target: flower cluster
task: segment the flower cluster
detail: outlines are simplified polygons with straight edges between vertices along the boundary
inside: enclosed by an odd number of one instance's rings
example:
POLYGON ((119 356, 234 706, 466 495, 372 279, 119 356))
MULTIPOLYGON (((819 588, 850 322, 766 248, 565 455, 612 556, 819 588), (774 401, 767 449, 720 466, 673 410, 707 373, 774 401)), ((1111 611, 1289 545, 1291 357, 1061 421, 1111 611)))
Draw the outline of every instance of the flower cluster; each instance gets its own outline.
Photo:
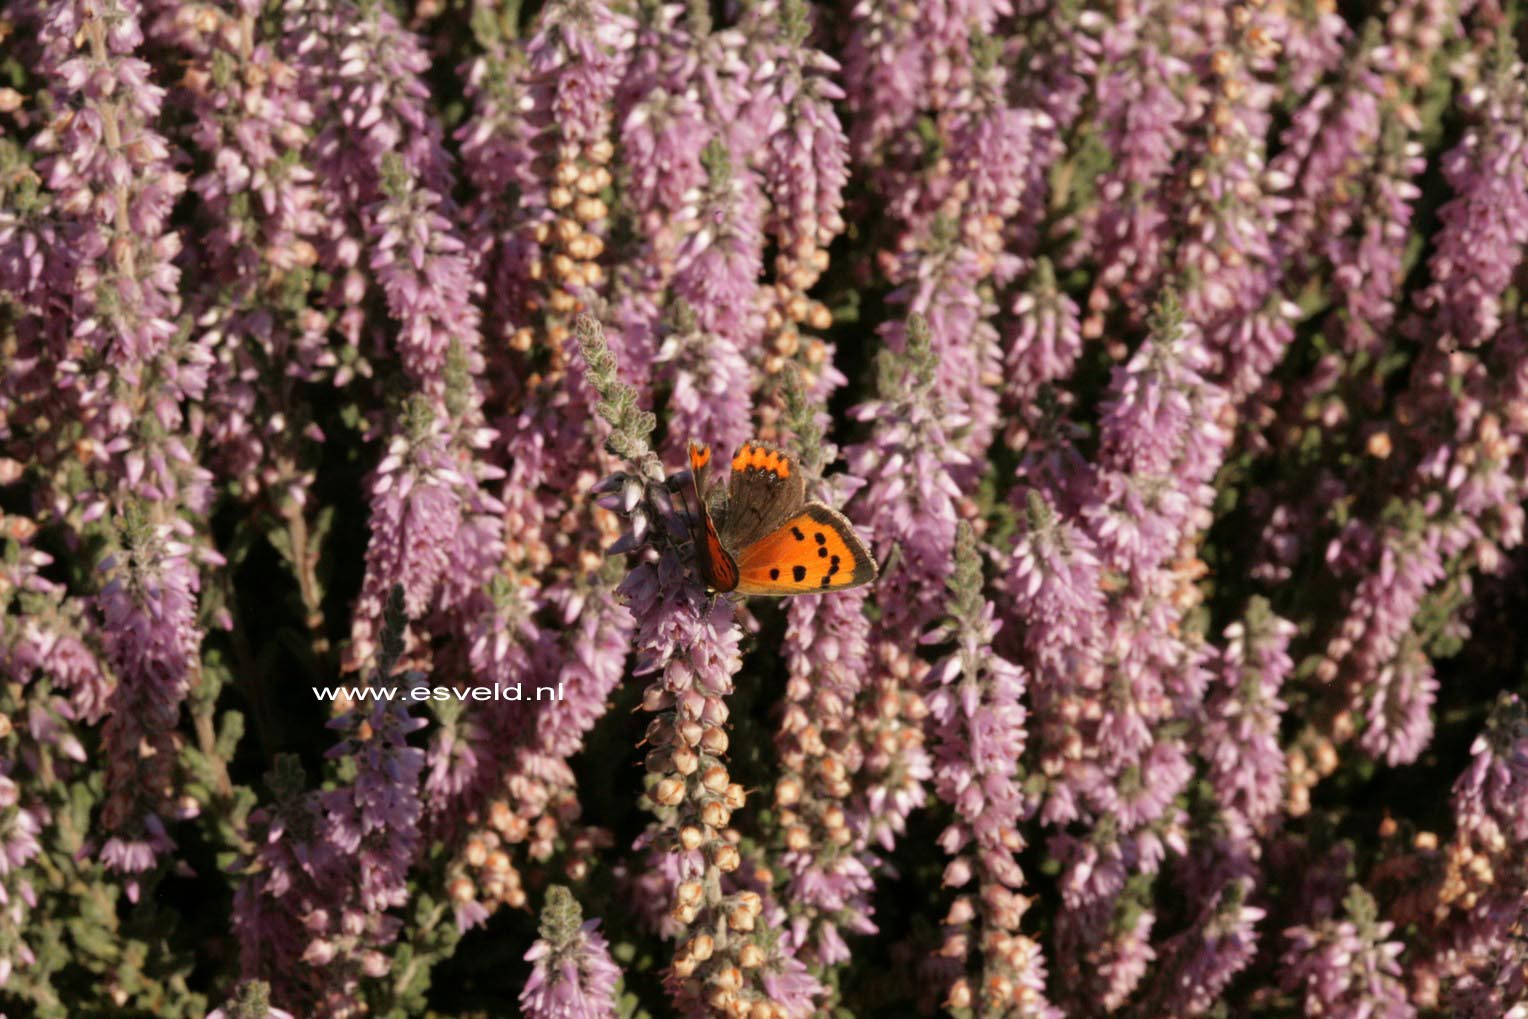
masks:
POLYGON ((213 1019, 525 1014, 535 1019, 770 1019, 893 1014, 1011 1017, 1528 1016, 1528 635, 1528 90, 1522 6, 1493 0, 1051 2, 1047 0, 444 3, 439 0, 14 0, 0 24, 0 1014, 213 1019), (776 598, 707 589, 722 555, 789 585, 800 551, 744 535, 734 512, 852 528, 875 563, 873 582, 776 598), (733 451, 751 439, 779 453, 789 484, 733 487, 733 451), (692 442, 711 449, 705 481, 685 469, 692 442))

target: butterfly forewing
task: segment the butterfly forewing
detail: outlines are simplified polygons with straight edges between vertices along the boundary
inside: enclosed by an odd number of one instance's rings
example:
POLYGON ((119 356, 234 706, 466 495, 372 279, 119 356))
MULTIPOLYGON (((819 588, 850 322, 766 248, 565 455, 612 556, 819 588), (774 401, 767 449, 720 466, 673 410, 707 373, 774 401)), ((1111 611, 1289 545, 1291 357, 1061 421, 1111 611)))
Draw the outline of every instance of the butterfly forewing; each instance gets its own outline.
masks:
POLYGON ((689 447, 689 460, 697 505, 695 526, 692 534, 696 559, 702 579, 710 589, 721 592, 730 592, 737 586, 739 575, 735 561, 726 550, 707 506, 705 488, 706 471, 711 458, 710 447, 690 442, 689 447))
POLYGON ((740 550, 737 563, 738 579, 735 589, 744 595, 790 595, 842 590, 875 580, 877 571, 873 558, 846 518, 825 505, 813 502, 806 505, 802 511, 762 538, 740 550))
POLYGON ((718 525, 722 544, 738 554, 777 530, 788 520, 801 513, 805 500, 805 478, 798 466, 788 454, 776 448, 751 440, 741 447, 732 462, 725 511, 718 525))

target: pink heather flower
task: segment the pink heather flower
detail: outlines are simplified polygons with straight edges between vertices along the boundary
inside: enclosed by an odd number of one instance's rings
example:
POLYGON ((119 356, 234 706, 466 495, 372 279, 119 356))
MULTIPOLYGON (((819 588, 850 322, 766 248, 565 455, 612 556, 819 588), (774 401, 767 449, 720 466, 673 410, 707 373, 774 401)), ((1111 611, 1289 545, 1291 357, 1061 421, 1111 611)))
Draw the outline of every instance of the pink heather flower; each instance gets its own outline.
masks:
POLYGON ((951 447, 949 436, 963 421, 944 401, 936 373, 938 361, 927 325, 915 317, 907 329, 904 350, 883 356, 880 398, 852 408, 851 418, 876 423, 869 441, 847 448, 845 458, 850 474, 865 481, 849 506, 849 515, 871 537, 879 558, 885 558, 895 545, 901 552, 897 562, 877 582, 875 595, 886 611, 880 630, 906 643, 912 640, 911 628, 925 628, 940 613, 940 593, 949 574, 961 493, 950 474, 951 465, 964 466, 966 458, 951 447))
POLYGON ((675 424, 670 431, 670 448, 677 452, 692 437, 724 450, 735 449, 750 435, 751 423, 749 357, 761 341, 763 328, 758 283, 763 261, 763 198, 754 175, 736 164, 722 142, 714 137, 702 155, 709 179, 680 213, 685 235, 676 253, 672 289, 678 305, 674 332, 657 353, 659 362, 673 362, 675 424))
POLYGON ((1039 491, 1029 488, 1027 509, 1014 549, 1006 582, 1014 619, 1024 621, 1024 657, 1033 672, 1033 696, 1039 723, 1040 768, 1051 779, 1041 817, 1046 823, 1063 824, 1081 817, 1083 789, 1093 781, 1093 770, 1079 761, 1085 737, 1077 725, 1077 712, 1097 698, 1102 688, 1101 640, 1106 610, 1099 564, 1091 537, 1061 516, 1039 491))
MULTIPOLYGON (((1002 373, 999 333, 991 321, 996 311, 983 283, 1007 284, 1023 267, 1043 212, 1046 189, 1045 172, 1057 148, 1046 114, 1007 106, 1004 71, 989 62, 978 66, 974 80, 939 126, 944 156, 941 174, 925 174, 888 185, 889 215, 904 229, 895 255, 883 254, 884 271, 897 287, 888 300, 926 319, 937 360, 938 385, 947 406, 963 427, 950 429, 951 444, 973 461, 971 465, 952 463, 952 472, 967 485, 997 430, 999 381, 1002 373)), ((902 323, 894 320, 882 328, 889 345, 903 347, 902 323)), ((951 43, 965 46, 963 23, 951 43)))
POLYGON ((925 97, 925 48, 929 45, 918 25, 916 8, 886 6, 869 0, 860 0, 849 12, 850 29, 845 48, 843 74, 846 85, 846 103, 852 115, 851 147, 856 163, 868 163, 889 140, 896 139, 910 127, 923 105, 933 97, 925 97))
POLYGON ((1156 917, 1150 909, 1138 909, 1130 919, 1118 922, 1101 943, 1085 952, 1083 957, 1092 968, 1089 973, 1090 985, 1096 986, 1100 1001, 1105 1011, 1116 1011, 1122 1006, 1156 961, 1159 954, 1150 941, 1156 917))
POLYGON ((566 0, 548 5, 537 22, 537 31, 525 48, 532 85, 531 98, 538 115, 564 139, 575 144, 588 144, 609 136, 614 95, 630 58, 635 26, 631 19, 596 0, 566 0))
POLYGON ((751 434, 752 405, 745 395, 750 391, 751 371, 743 347, 703 328, 693 307, 681 299, 676 302, 669 324, 659 330, 660 342, 654 363, 673 382, 669 400, 670 420, 667 448, 675 457, 682 454, 690 440, 705 442, 720 451, 736 450, 751 434))
POLYGON ((15 270, 34 309, 58 324, 22 330, 31 348, 14 368, 23 392, 36 386, 35 401, 21 419, 29 459, 67 471, 72 462, 86 465, 89 487, 56 496, 81 506, 73 527, 108 512, 108 504, 129 493, 150 502, 178 504, 196 513, 207 509, 211 496, 208 472, 198 464, 183 401, 204 396, 210 354, 177 334, 177 319, 181 312, 180 237, 168 225, 171 208, 185 188, 168 141, 157 130, 165 91, 152 83, 149 65, 135 54, 142 39, 137 3, 58 3, 41 12, 39 84, 50 92, 56 115, 31 138, 38 177, 51 194, 48 233, 68 251, 28 252, 24 236, 22 253, 28 268, 15 270))
POLYGON ((971 977, 986 1011, 1005 1012, 1018 1008, 1023 1016, 1060 1016, 1044 998, 1045 963, 1037 945, 1021 937, 1020 926, 1027 904, 1022 894, 1025 879, 1016 857, 1025 844, 1018 828, 1030 811, 1020 780, 1020 762, 1026 743, 1024 696, 1027 677, 1021 668, 993 653, 993 640, 999 628, 992 604, 982 596, 982 564, 970 526, 962 523, 957 539, 948 623, 929 637, 954 636, 955 648, 950 656, 930 669, 926 682, 933 743, 935 789, 941 800, 954 805, 956 820, 941 835, 939 841, 951 861, 945 872, 944 885, 963 888, 974 875, 977 887, 958 900, 946 925, 940 959, 971 964, 964 957, 979 946, 982 962, 971 977), (967 909, 974 915, 968 921, 960 917, 967 909), (975 927, 976 944, 968 927, 975 927))
POLYGON ((1418 305, 1431 335, 1447 335, 1463 347, 1476 347, 1497 332, 1502 320, 1501 294, 1521 261, 1528 238, 1528 147, 1523 126, 1527 90, 1520 61, 1504 60, 1487 69, 1487 78, 1463 97, 1474 122, 1456 147, 1443 157, 1444 174, 1456 196, 1438 212, 1441 225, 1429 263, 1432 284, 1419 296, 1418 305))
POLYGON ((1314 926, 1294 927, 1285 932, 1288 944, 1281 960, 1280 984, 1298 995, 1304 1012, 1342 1019, 1410 1019, 1417 1013, 1406 997, 1399 960, 1403 945, 1388 939, 1394 925, 1380 920, 1374 900, 1361 886, 1353 885, 1344 901, 1345 919, 1327 919, 1314 926))
MULTIPOLYGON (((654 675, 643 694, 642 707, 654 716, 646 731, 648 779, 643 802, 655 818, 635 848, 656 847, 665 881, 651 883, 651 893, 666 884, 674 894, 668 916, 679 934, 713 931, 739 908, 756 918, 764 911, 759 893, 724 891, 724 880, 742 867, 742 857, 726 827, 733 812, 744 807, 747 792, 728 774, 726 726, 734 675, 741 666, 740 635, 729 601, 709 598, 678 553, 687 523, 669 500, 671 488, 650 445, 654 417, 639 409, 636 392, 622 380, 597 322, 585 315, 576 323, 589 386, 599 394, 598 412, 613 427, 605 446, 627 465, 598 486, 607 507, 622 514, 630 529, 617 547, 634 552, 632 566, 616 591, 635 619, 636 672, 654 675)), ((804 1019, 821 988, 780 942, 762 944, 739 932, 698 958, 690 941, 682 942, 665 979, 677 1007, 685 1014, 704 1010, 703 990, 714 973, 730 972, 745 944, 760 952, 759 965, 749 965, 734 992, 740 1004, 770 999, 762 983, 766 975, 797 970, 805 982, 799 1004, 787 1003, 789 1019, 804 1019)))
POLYGON ((1210 780, 1221 807, 1239 812, 1251 828, 1260 830, 1277 813, 1283 801, 1286 761, 1279 739, 1280 716, 1286 707, 1278 692, 1294 670, 1287 648, 1296 628, 1293 624, 1272 614, 1265 600, 1253 600, 1243 621, 1232 624, 1225 629, 1225 645, 1210 664, 1212 688, 1207 702, 1199 750, 1208 762, 1210 780))
MULTIPOLYGON (((35 940, 28 930, 28 921, 37 899, 28 866, 43 849, 38 839, 44 827, 50 820, 48 811, 40 804, 23 801, 22 790, 9 774, 0 773, 0 904, 0 927, 7 935, 6 951, 0 957, 0 987, 7 985, 13 967, 18 964, 25 967, 35 964, 36 957, 27 939, 35 940)), ((18 774, 20 769, 6 768, 18 774)))
POLYGON ((1528 715, 1516 694, 1502 694, 1482 734, 1472 743, 1470 763, 1453 787, 1453 807, 1456 824, 1460 830, 1474 833, 1482 844, 1489 844, 1503 838, 1512 843, 1528 843, 1528 798, 1522 794, 1528 787, 1528 715))
MULTIPOLYGON (((772 121, 761 170, 769 205, 767 230, 781 248, 793 251, 800 246, 824 250, 845 228, 842 211, 849 172, 848 140, 833 105, 844 96, 834 78, 841 68, 830 56, 807 45, 809 10, 805 4, 786 2, 782 16, 784 36, 775 48, 776 71, 767 86, 783 113, 772 121)), ((811 280, 791 281, 794 289, 807 290, 811 280)))
POLYGON ((1160 971, 1155 988, 1145 996, 1147 1014, 1192 1016, 1205 1014, 1216 1004, 1231 981, 1254 960, 1258 947, 1257 925, 1266 915, 1266 910, 1246 904, 1254 882, 1243 877, 1226 883, 1192 927, 1168 941, 1161 954, 1160 971))
POLYGON ((1288 206, 1282 214, 1278 242, 1292 262, 1291 272, 1297 281, 1316 269, 1312 256, 1320 251, 1319 240, 1327 237, 1332 243, 1346 235, 1356 222, 1363 221, 1363 171, 1370 166, 1381 135, 1385 78, 1371 66, 1366 50, 1347 67, 1339 83, 1319 87, 1293 115, 1280 140, 1279 152, 1269 164, 1269 174, 1289 184, 1288 206))
POLYGON ((212 33, 181 32, 178 42, 191 52, 184 86, 192 111, 190 141, 206 157, 207 169, 189 185, 199 200, 195 260, 201 273, 217 285, 202 287, 189 311, 196 316, 201 344, 211 355, 205 422, 208 438, 218 449, 217 468, 248 499, 272 488, 301 506, 313 477, 302 447, 321 436, 316 427, 302 428, 309 411, 295 402, 296 380, 313 381, 332 372, 338 360, 326 343, 327 321, 292 298, 317 258, 321 194, 301 156, 311 137, 312 109, 299 90, 298 75, 255 35, 257 22, 228 19, 212 33))
POLYGON ((390 441, 386 454, 377 467, 372 485, 371 541, 368 547, 366 576, 355 614, 355 635, 350 660, 355 668, 371 654, 370 635, 378 624, 387 593, 395 584, 403 587, 407 615, 418 619, 428 612, 446 571, 452 566, 454 545, 464 510, 459 492, 466 483, 447 450, 442 424, 426 399, 417 396, 409 405, 402 433, 390 441))
POLYGON ((101 11, 96 3, 54 4, 43 27, 43 49, 51 55, 68 53, 50 82, 60 103, 80 113, 66 121, 62 137, 46 130, 33 144, 48 155, 38 166, 45 181, 58 197, 60 207, 80 214, 75 223, 79 274, 74 281, 78 338, 97 348, 108 363, 137 383, 143 367, 166 350, 174 332, 173 318, 178 311, 179 272, 170 264, 181 248, 176 234, 165 231, 169 212, 186 182, 170 169, 169 143, 155 130, 165 90, 151 83, 149 64, 134 55, 142 39, 136 2, 116 0, 101 11), (92 308, 100 285, 116 287, 119 299, 111 308, 92 308), (118 234, 134 250, 125 257, 104 258, 118 234), (114 186, 125 175, 131 183, 123 190, 114 186))
POLYGON ((1294 335, 1292 321, 1300 316, 1299 307, 1282 298, 1281 255, 1274 241, 1278 219, 1287 205, 1288 176, 1266 171, 1266 139, 1277 89, 1273 82, 1279 66, 1272 58, 1291 23, 1285 10, 1250 10, 1229 19, 1228 38, 1210 57, 1217 98, 1205 107, 1206 121, 1196 125, 1192 175, 1203 184, 1185 189, 1183 203, 1172 211, 1182 223, 1192 224, 1176 247, 1174 261, 1185 317, 1203 331, 1208 359, 1204 374, 1226 388, 1233 404, 1260 390, 1268 373, 1279 364, 1294 335))
POLYGON ((453 341, 475 349, 479 315, 469 300, 475 287, 471 263, 450 222, 440 213, 441 197, 419 187, 404 173, 388 173, 388 163, 383 163, 385 200, 376 211, 370 266, 399 325, 397 345, 405 370, 428 392, 443 384, 447 353, 453 341))
POLYGON ((1110 70, 1096 79, 1095 96, 1104 143, 1112 155, 1112 168, 1098 185, 1101 202, 1089 217, 1086 247, 1098 267, 1093 292, 1087 304, 1092 317, 1084 324, 1084 337, 1102 333, 1101 313, 1118 297, 1128 302, 1156 287, 1170 227, 1165 190, 1174 158, 1183 147, 1190 109, 1177 83, 1189 73, 1189 67, 1177 53, 1164 22, 1155 18, 1156 9, 1148 7, 1114 23, 1102 33, 1103 65, 1110 70))
POLYGON ((1333 280, 1341 288, 1345 317, 1341 324, 1343 349, 1350 354, 1376 349, 1396 315, 1396 301, 1404 276, 1402 244, 1410 229, 1413 211, 1421 192, 1414 182, 1426 167, 1420 143, 1405 141, 1396 131, 1382 140, 1378 166, 1368 181, 1364 204, 1357 211, 1359 233, 1351 229, 1331 236, 1327 243, 1327 257, 1332 265, 1333 280))
MULTIPOLYGON (((135 875, 154 868, 157 854, 172 848, 161 816, 176 809, 171 802, 175 786, 176 731, 181 708, 200 662, 201 633, 195 621, 200 578, 185 538, 189 528, 181 523, 151 523, 135 507, 124 527, 124 548, 102 563, 108 579, 97 598, 107 653, 118 682, 108 701, 103 734, 107 757, 107 797, 102 819, 107 835, 100 853, 108 868, 135 875)), ((136 881, 128 887, 130 896, 136 896, 136 881)))
MULTIPOLYGON (((420 785, 425 753, 407 743, 408 736, 427 723, 409 716, 407 690, 393 700, 374 695, 360 698, 358 706, 329 724, 347 734, 326 753, 329 759, 347 759, 350 779, 320 790, 307 790, 301 766, 291 756, 279 756, 269 781, 276 798, 275 810, 261 810, 251 817, 254 847, 241 866, 245 876, 236 896, 234 918, 245 975, 273 981, 279 1000, 297 1007, 302 1014, 333 1019, 353 1015, 360 1002, 360 980, 386 976, 392 959, 384 951, 398 936, 404 921, 390 911, 409 903, 408 873, 422 847, 420 785)), ((402 587, 397 585, 389 594, 372 681, 374 689, 400 682, 393 674, 404 647, 407 624, 402 587)), ((408 685, 424 681, 416 672, 401 678, 408 685)))
POLYGON ((1510 1007, 1528 1001, 1521 932, 1528 895, 1528 873, 1524 850, 1528 843, 1528 747, 1528 715, 1519 696, 1503 693, 1471 748, 1471 761, 1454 785, 1452 799, 1455 833, 1445 850, 1431 945, 1413 966, 1462 1016, 1477 1017, 1511 1014, 1510 1007))
POLYGON ((843 816, 864 751, 858 746, 854 706, 865 690, 869 663, 870 622, 866 614, 866 593, 862 588, 829 597, 792 599, 784 647, 790 677, 785 690, 786 705, 776 737, 782 773, 776 784, 776 803, 793 812, 798 830, 785 820, 787 846, 779 859, 791 877, 783 904, 790 915, 790 941, 796 953, 831 967, 849 960, 851 952, 842 932, 869 934, 877 930, 871 920, 873 883, 869 864, 844 841, 849 835, 843 816))
POLYGON ((248 819, 253 847, 249 858, 240 861, 242 878, 234 894, 232 925, 239 942, 241 969, 246 977, 263 977, 271 982, 276 998, 289 1004, 348 1001, 355 991, 355 980, 323 965, 335 955, 332 927, 337 927, 345 887, 335 849, 324 840, 324 821, 319 799, 306 791, 301 767, 293 757, 278 758, 270 780, 275 803, 255 809, 248 819))
MULTIPOLYGON (((426 789, 452 787, 450 802, 463 810, 475 806, 490 789, 481 782, 496 778, 498 792, 507 793, 510 807, 530 826, 537 824, 552 804, 575 793, 576 782, 569 761, 583 748, 585 735, 605 714, 610 696, 624 676, 634 622, 626 606, 617 601, 612 590, 601 584, 587 589, 555 590, 550 606, 562 621, 563 632, 540 631, 528 616, 530 606, 508 591, 495 592, 496 606, 475 621, 470 663, 475 675, 507 689, 519 688, 525 701, 486 704, 452 723, 463 731, 455 746, 432 746, 432 774, 426 789), (531 699, 537 686, 557 688, 562 699, 543 702, 531 699)), ((427 797, 433 812, 442 808, 441 798, 427 797)))
POLYGON ((1306 6, 1292 12, 1281 42, 1280 60, 1290 71, 1289 89, 1294 95, 1303 96, 1309 93, 1314 85, 1339 67, 1347 55, 1346 47, 1351 43, 1352 32, 1341 13, 1328 4, 1306 6))
MULTIPOLYGON (((1350 678, 1355 704, 1364 720, 1360 742, 1365 750, 1394 764, 1415 760, 1433 734, 1430 710, 1437 686, 1430 660, 1423 654, 1411 629, 1427 591, 1445 576, 1441 529, 1424 525, 1421 531, 1388 527, 1382 532, 1374 570, 1359 581, 1348 604, 1347 615, 1327 650, 1328 658, 1338 664, 1337 673, 1350 678)), ((1327 557, 1333 560, 1338 550, 1335 542, 1327 557)))
MULTIPOLYGON (((654 330, 657 324, 646 317, 657 313, 656 303, 672 280, 679 248, 688 228, 679 216, 708 183, 708 174, 701 157, 713 135, 703 103, 687 90, 683 71, 690 69, 676 58, 664 60, 644 84, 649 87, 618 126, 628 169, 626 206, 635 223, 639 241, 639 255, 628 277, 622 277, 618 283, 649 295, 650 304, 630 306, 641 309, 639 320, 622 326, 622 334, 637 329, 654 330)), ((624 363, 641 359, 639 350, 631 349, 623 359, 623 369, 645 373, 645 366, 624 363)))
POLYGON ((365 282, 359 275, 362 242, 398 327, 396 347, 406 371, 418 388, 441 398, 450 348, 458 344, 473 377, 481 372, 477 312, 471 303, 474 267, 450 219, 453 176, 439 124, 422 103, 427 94, 418 76, 430 64, 418 40, 383 9, 327 1, 290 7, 284 38, 288 57, 313 92, 321 129, 311 148, 320 177, 329 189, 331 233, 323 256, 336 276, 342 302, 354 309, 365 294, 365 282))
POLYGON ((1078 307, 1072 299, 1058 289, 1054 269, 1048 258, 1036 260, 1034 272, 1011 306, 1012 322, 1004 338, 1004 402, 1026 418, 1042 386, 1067 380, 1083 350, 1078 307))
POLYGON ((566 888, 556 884, 548 890, 539 928, 540 937, 525 954, 525 959, 533 964, 532 971, 518 999, 527 1019, 610 1019, 616 1015, 615 991, 621 973, 610 956, 606 939, 597 932, 599 920, 583 921, 580 906, 566 888))
POLYGON ((408 903, 406 876, 423 841, 418 828, 422 813, 418 790, 424 762, 424 751, 406 744, 407 736, 425 726, 425 720, 410 717, 403 701, 389 702, 378 699, 373 706, 336 721, 332 727, 349 726, 357 732, 364 721, 369 731, 363 740, 350 736, 330 750, 329 757, 348 756, 355 762, 356 775, 352 786, 327 792, 321 796, 326 817, 326 838, 356 870, 355 886, 360 909, 370 915, 408 903))

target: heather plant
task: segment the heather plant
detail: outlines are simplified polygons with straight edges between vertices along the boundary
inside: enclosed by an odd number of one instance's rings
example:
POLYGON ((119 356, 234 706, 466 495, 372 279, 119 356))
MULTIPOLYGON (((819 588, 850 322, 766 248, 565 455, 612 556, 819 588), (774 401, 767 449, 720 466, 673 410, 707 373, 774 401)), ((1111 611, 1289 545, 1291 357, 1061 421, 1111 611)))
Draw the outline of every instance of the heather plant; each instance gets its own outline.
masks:
POLYGON ((135 1019, 534 1019, 1159 1016, 1528 1017, 1528 317, 1528 96, 1522 11, 1499 0, 1003 2, 540 0, 14 0, 0 8, 0 1017, 135 1019), (875 582, 841 592, 747 599, 707 590, 698 568, 688 442, 712 447, 715 476, 750 437, 784 451, 807 496, 840 510, 879 565, 875 582))

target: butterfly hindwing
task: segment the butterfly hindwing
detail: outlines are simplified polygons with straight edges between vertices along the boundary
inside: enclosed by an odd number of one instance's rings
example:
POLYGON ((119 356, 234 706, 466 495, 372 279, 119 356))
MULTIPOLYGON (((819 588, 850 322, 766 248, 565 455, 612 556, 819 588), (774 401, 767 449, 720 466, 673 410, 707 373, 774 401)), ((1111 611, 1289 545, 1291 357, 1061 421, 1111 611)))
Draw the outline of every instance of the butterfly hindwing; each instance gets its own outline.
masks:
POLYGON ((719 523, 720 536, 724 546, 738 553, 780 528, 784 522, 801 513, 805 500, 806 484, 804 474, 790 456, 780 449, 755 441, 747 441, 732 459, 725 511, 719 523))
POLYGON ((843 515, 821 503, 807 503, 799 514, 786 520, 778 528, 739 550, 737 565, 738 579, 734 590, 745 595, 789 595, 841 590, 871 582, 877 575, 876 565, 867 548, 843 515))

